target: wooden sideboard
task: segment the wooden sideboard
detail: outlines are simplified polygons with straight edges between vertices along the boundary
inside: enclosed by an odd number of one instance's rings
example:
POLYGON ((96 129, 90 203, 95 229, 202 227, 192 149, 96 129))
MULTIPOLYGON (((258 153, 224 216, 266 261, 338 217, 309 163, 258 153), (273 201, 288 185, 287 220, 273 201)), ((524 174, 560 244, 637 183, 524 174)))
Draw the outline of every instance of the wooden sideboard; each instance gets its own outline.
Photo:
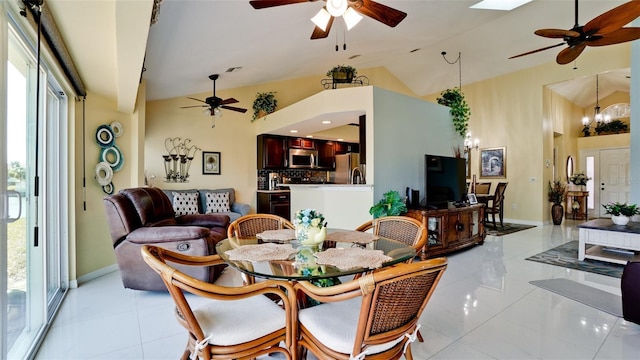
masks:
POLYGON ((484 204, 477 204, 458 208, 433 210, 431 209, 410 209, 406 215, 421 220, 428 231, 427 242, 420 255, 423 260, 479 244, 483 244, 486 236, 484 228, 484 214, 485 208, 484 204))

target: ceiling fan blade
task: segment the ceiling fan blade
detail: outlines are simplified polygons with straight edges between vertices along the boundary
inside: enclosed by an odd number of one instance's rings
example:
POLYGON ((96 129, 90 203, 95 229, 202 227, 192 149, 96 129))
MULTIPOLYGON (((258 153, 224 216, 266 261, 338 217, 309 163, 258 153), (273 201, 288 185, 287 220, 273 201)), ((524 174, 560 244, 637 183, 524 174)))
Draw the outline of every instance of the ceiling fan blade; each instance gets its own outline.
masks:
POLYGON ((239 101, 234 98, 229 98, 224 100, 223 100, 219 103, 222 105, 230 104, 234 103, 238 103, 239 101))
POLYGON ((622 28, 609 33, 600 38, 593 40, 587 40, 587 46, 600 46, 611 45, 631 41, 635 40, 640 38, 640 27, 631 27, 627 28, 622 28))
POLYGON ((334 20, 334 17, 332 16, 329 21, 327 25, 326 30, 324 31, 320 28, 316 26, 315 27, 310 38, 311 40, 325 38, 328 36, 334 20))
POLYGON ((621 5, 598 16, 584 25, 583 30, 585 34, 596 34, 603 35, 614 31, 621 28, 635 19, 640 16, 640 1, 634 0, 621 5))
POLYGON ((581 36, 579 35, 581 34, 576 31, 571 30, 555 29, 539 29, 534 32, 536 35, 548 38, 563 38, 567 37, 574 38, 581 36))
POLYGON ((397 26, 407 15, 406 13, 401 11, 376 2, 369 0, 363 0, 362 6, 358 7, 353 6, 357 11, 382 23, 391 27, 397 26))
POLYGON ((318 1, 316 0, 253 0, 249 2, 254 9, 260 9, 278 6, 293 4, 298 3, 309 2, 318 1))
POLYGON ((239 112, 244 113, 248 110, 247 109, 235 107, 224 105, 219 106, 224 109, 226 109, 239 112))
POLYGON ((535 53, 553 48, 566 44, 564 42, 558 44, 549 46, 542 48, 530 51, 524 53, 509 57, 509 59, 517 58, 520 57, 535 53))
POLYGON ((586 46, 585 41, 577 45, 568 47, 563 50, 557 55, 556 62, 562 65, 567 64, 573 61, 582 53, 586 46))
POLYGON ((186 97, 189 99, 205 103, 207 103, 203 100, 201 100, 196 98, 190 97, 186 97))
POLYGON ((193 106, 183 106, 179 108, 188 108, 203 107, 209 107, 209 105, 197 105, 193 106))

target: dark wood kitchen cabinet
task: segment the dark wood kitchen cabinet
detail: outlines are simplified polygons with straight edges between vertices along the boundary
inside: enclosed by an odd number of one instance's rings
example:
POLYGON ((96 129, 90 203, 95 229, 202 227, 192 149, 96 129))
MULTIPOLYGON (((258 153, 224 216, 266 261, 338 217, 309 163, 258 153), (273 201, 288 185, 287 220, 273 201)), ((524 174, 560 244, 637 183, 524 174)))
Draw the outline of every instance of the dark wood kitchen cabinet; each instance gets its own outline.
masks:
POLYGON ((321 140, 317 140, 316 143, 318 154, 317 166, 321 169, 331 170, 335 170, 335 149, 334 142, 330 141, 321 140))
POLYGON ((287 167, 287 138, 273 135, 258 135, 257 140, 257 169, 283 169, 287 167))
POLYGON ((290 192, 286 191, 279 191, 277 192, 258 192, 257 201, 257 212, 278 215, 290 221, 290 192))
POLYGON ((289 138, 289 147, 291 148, 310 149, 312 150, 316 149, 316 144, 315 140, 307 138, 289 138))
POLYGON ((337 155, 349 153, 359 153, 359 145, 358 143, 336 142, 335 143, 335 154, 337 155))

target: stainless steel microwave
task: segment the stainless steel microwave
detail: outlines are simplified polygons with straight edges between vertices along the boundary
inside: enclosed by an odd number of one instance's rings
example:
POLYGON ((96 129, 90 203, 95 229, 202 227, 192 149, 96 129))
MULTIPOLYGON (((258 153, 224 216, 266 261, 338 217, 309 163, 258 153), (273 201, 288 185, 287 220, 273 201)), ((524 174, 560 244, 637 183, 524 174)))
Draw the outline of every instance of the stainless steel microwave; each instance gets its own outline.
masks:
POLYGON ((297 149, 289 149, 289 161, 288 168, 301 168, 308 169, 317 167, 317 150, 297 149))

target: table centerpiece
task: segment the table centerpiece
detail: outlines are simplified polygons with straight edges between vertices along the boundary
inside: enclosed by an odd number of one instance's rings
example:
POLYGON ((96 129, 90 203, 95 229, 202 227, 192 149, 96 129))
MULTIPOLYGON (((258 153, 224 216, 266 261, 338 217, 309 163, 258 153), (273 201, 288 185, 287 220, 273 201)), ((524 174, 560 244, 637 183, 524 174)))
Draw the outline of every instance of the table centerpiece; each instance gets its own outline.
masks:
POLYGON ((294 220, 295 231, 296 239, 304 246, 318 246, 323 243, 326 237, 326 222, 323 214, 314 209, 304 209, 296 212, 294 220))

